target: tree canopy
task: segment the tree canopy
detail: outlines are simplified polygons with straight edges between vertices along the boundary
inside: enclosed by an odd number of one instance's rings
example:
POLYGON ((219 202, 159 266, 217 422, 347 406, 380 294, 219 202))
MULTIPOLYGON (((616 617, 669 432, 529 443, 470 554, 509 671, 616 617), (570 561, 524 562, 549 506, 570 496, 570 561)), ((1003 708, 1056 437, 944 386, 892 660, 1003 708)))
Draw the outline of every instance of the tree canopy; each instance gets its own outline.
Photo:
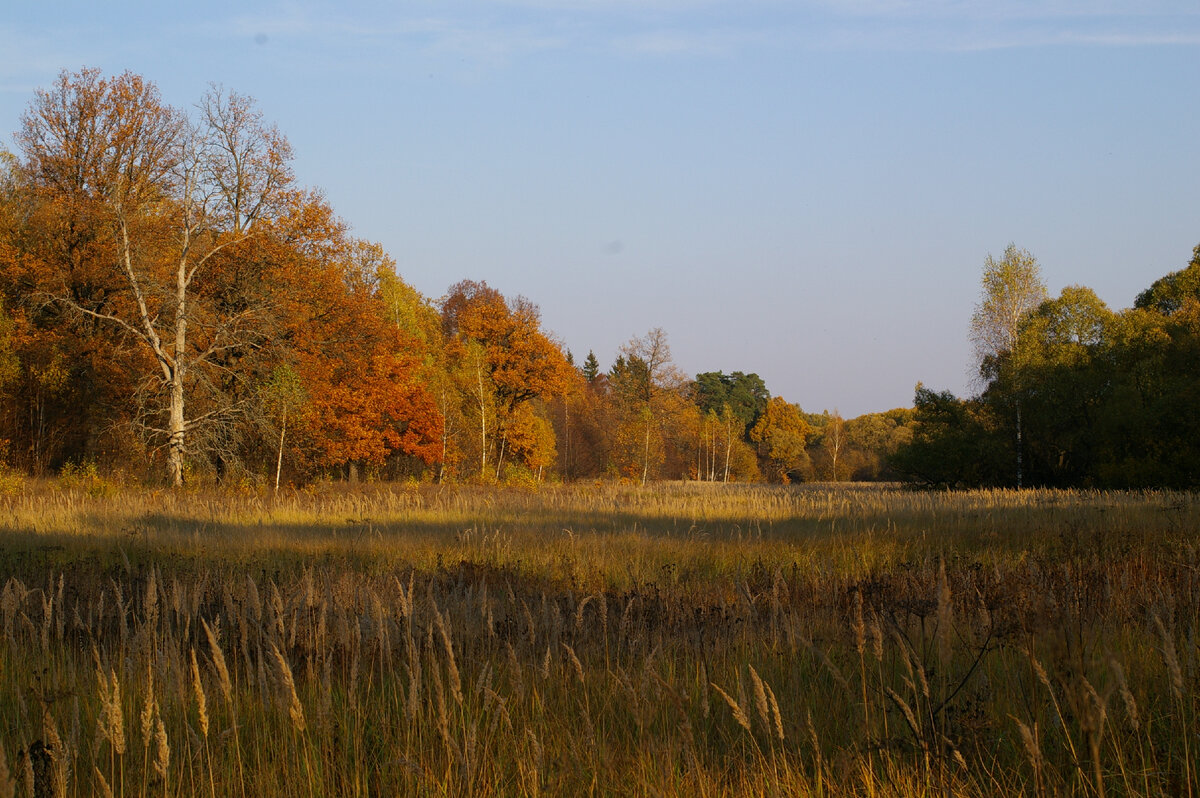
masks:
MULTIPOLYGON (((1087 286, 1066 286, 1057 297, 1014 304, 1022 309, 1014 326, 1001 339, 1006 349, 990 349, 982 374, 987 378, 979 395, 965 400, 917 386, 914 436, 893 455, 892 466, 907 476, 930 484, 1082 486, 1125 488, 1158 487, 1194 487, 1200 483, 1200 420, 1196 411, 1200 386, 1200 246, 1187 267, 1159 279, 1138 295, 1133 308, 1114 313, 1087 286), (1020 471, 1004 467, 1005 462, 1023 463, 1020 471)), ((985 273, 996 266, 989 260, 985 273)), ((1020 263, 1034 262, 1022 255, 1020 263)))

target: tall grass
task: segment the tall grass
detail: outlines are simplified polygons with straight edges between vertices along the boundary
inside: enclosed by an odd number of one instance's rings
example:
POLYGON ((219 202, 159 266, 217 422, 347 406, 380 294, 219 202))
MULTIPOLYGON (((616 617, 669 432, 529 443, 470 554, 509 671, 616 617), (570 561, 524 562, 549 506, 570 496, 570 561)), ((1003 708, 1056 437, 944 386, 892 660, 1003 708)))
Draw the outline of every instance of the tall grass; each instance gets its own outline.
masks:
POLYGON ((295 493, 279 498, 228 493, 154 493, 29 484, 0 499, 0 795, 400 795, 1196 795, 1200 500, 1190 494, 1039 492, 914 493, 894 489, 796 488, 708 485, 556 487, 535 491, 383 486, 295 493))

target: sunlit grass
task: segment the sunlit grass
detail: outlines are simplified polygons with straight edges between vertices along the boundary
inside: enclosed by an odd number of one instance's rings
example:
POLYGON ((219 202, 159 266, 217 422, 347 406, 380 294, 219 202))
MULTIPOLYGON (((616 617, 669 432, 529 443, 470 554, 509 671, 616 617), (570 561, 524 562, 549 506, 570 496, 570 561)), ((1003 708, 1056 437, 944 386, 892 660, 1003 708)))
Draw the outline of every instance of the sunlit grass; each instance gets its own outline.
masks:
POLYGON ((331 486, 280 495, 127 490, 101 484, 24 483, 0 497, 0 749, 21 795, 48 788, 65 794, 402 795, 1192 795, 1196 781, 1200 608, 1199 500, 1191 494, 1048 492, 923 493, 890 487, 667 485, 645 488, 605 484, 532 490, 372 485, 352 490, 331 486), (36 740, 52 749, 49 760, 27 753, 36 740))

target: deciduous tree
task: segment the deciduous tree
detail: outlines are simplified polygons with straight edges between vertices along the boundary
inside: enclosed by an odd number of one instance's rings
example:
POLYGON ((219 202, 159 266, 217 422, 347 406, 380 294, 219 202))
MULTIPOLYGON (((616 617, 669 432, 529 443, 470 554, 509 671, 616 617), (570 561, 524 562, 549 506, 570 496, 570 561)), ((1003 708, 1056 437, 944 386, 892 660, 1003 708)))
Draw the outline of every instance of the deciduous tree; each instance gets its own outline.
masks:
POLYGON ((791 481, 808 466, 807 442, 811 429, 797 406, 780 397, 771 397, 749 436, 759 446, 759 454, 766 465, 767 477, 773 481, 787 483, 791 481))
POLYGON ((653 465, 662 460, 663 431, 672 411, 679 406, 686 380, 673 362, 666 332, 660 328, 654 328, 644 336, 631 339, 621 349, 621 353, 608 376, 615 397, 623 409, 624 443, 618 447, 628 454, 635 445, 640 451, 637 457, 641 484, 645 484, 650 477, 653 465))
MULTIPOLYGON (((1013 357, 1017 352, 1023 319, 1046 299, 1046 290, 1037 260, 1027 251, 1010 244, 999 262, 989 254, 985 261, 982 277, 982 296, 971 319, 970 335, 981 377, 986 380, 993 379, 1006 365, 1011 366, 1013 357)), ((1021 388, 1019 381, 1013 385, 1015 393, 1014 406, 1016 466, 1016 480, 1019 488, 1024 482, 1021 388)))
MULTIPOLYGON (((443 331, 450 340, 452 358, 458 363, 456 370, 465 374, 469 400, 478 417, 480 438, 480 477, 486 478, 490 471, 499 478, 509 449, 509 433, 519 421, 522 406, 533 400, 558 397, 566 393, 575 370, 568 363, 561 347, 541 330, 540 310, 523 296, 508 302, 499 292, 483 283, 464 281, 452 287, 442 306, 443 331), (492 448, 494 452, 494 466, 487 465, 492 448)), ((536 468, 528 460, 526 466, 536 468)))
POLYGON ((47 298, 77 313, 118 327, 147 350, 155 366, 158 385, 146 427, 166 440, 169 481, 180 486, 190 437, 199 426, 220 421, 240 408, 226 401, 212 401, 201 414, 187 413, 190 396, 220 383, 213 364, 233 350, 254 346, 262 331, 255 326, 257 308, 247 302, 215 302, 200 288, 219 255, 243 242, 277 214, 292 180, 288 142, 263 120, 249 99, 214 88, 201 102, 194 119, 163 103, 156 86, 129 72, 110 79, 91 69, 63 74, 51 89, 38 92, 23 119, 18 138, 27 174, 44 198, 70 207, 70 218, 94 220, 114 242, 110 276, 120 287, 120 295, 96 304, 68 291, 65 277, 76 264, 69 261, 54 264, 65 278, 47 298))

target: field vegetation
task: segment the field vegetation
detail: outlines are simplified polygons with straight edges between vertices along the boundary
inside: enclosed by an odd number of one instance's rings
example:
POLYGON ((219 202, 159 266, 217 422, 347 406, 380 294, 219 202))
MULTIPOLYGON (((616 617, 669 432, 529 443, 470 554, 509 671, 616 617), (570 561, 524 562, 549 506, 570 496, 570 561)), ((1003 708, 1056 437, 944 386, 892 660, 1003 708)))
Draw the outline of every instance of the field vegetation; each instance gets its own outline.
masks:
POLYGON ((0 499, 0 796, 547 795, 1020 795, 1135 796, 1196 794, 1200 675, 1200 501, 1193 494, 1038 491, 912 492, 885 486, 601 485, 523 489, 417 486, 321 487, 276 495, 118 489, 93 475, 79 474, 54 483, 8 478, 0 499))

